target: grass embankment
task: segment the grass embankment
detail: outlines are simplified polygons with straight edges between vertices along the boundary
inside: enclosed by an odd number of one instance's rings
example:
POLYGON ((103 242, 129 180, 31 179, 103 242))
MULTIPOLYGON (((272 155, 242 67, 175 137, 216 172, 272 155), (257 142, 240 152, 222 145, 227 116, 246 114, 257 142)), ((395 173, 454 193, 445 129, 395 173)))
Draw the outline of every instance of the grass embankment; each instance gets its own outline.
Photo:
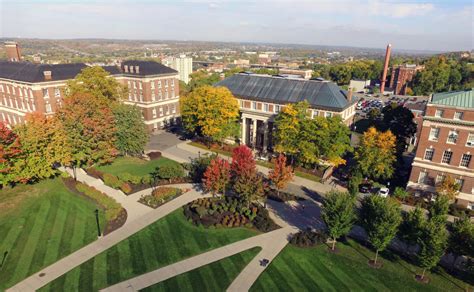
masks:
POLYGON ((345 243, 338 243, 339 254, 329 253, 326 245, 321 245, 314 248, 300 248, 288 245, 259 278, 252 287, 251 291, 391 291, 461 291, 466 288, 467 284, 449 275, 441 269, 427 275, 431 280, 429 284, 421 284, 414 279, 415 275, 420 272, 420 268, 410 264, 389 252, 384 253, 382 260, 384 266, 379 269, 374 269, 368 266, 367 261, 374 258, 374 253, 354 241, 350 240, 345 243))
POLYGON ((232 256, 210 264, 161 282, 140 291, 147 292, 170 291, 208 291, 210 292, 225 291, 232 282, 245 267, 258 253, 262 249, 259 246, 232 256))
POLYGON ((155 171, 156 167, 165 165, 174 164, 179 164, 179 163, 170 159, 163 157, 153 160, 147 161, 139 158, 133 157, 120 157, 115 159, 113 163, 108 165, 101 166, 95 167, 100 171, 118 176, 124 173, 128 173, 133 175, 142 177, 148 175, 155 171))
POLYGON ((52 282, 41 290, 46 291, 95 291, 164 266, 221 246, 256 235, 256 232, 245 228, 219 229, 206 229, 202 226, 198 227, 193 225, 186 220, 183 214, 183 210, 180 208, 164 218, 156 222, 74 269, 52 282))
MULTIPOLYGON (((12 286, 21 280, 91 242, 97 238, 97 231, 95 217, 96 204, 70 192, 59 177, 32 185, 19 185, 13 188, 7 188, 0 190, 0 264, 6 251, 8 252, 3 265, 0 269, 0 291, 12 286)), ((100 221, 104 226, 105 222, 103 212, 100 212, 100 221)))

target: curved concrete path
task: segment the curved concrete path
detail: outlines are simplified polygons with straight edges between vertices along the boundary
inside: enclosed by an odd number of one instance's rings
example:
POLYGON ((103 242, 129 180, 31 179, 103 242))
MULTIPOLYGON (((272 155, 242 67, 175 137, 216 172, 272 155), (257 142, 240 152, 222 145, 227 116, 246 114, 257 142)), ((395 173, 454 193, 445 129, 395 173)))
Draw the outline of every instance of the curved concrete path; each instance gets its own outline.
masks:
MULTIPOLYGON (((140 193, 151 192, 150 189, 128 196, 123 195, 126 199, 117 198, 125 206, 133 206, 127 212, 131 211, 134 215, 128 218, 126 224, 113 232, 95 241, 34 274, 10 288, 6 291, 16 291, 20 292, 30 291, 34 291, 42 287, 90 259, 144 228, 169 214, 182 206, 198 198, 206 197, 211 195, 205 195, 192 184, 178 184, 173 187, 188 188, 192 190, 163 205, 156 209, 150 208, 138 203, 147 209, 142 213, 139 211, 143 208, 133 208, 137 205, 130 202, 139 198, 140 193)), ((93 184, 98 182, 88 180, 84 182, 93 184)))

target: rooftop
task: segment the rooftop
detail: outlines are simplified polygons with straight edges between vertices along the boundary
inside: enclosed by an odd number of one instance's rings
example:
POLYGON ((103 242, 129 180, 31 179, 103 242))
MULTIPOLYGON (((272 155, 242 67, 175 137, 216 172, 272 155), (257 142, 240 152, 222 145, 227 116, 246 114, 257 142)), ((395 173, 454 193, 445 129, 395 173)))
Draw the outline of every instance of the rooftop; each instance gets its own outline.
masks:
POLYGON ((433 94, 431 99, 430 104, 450 106, 453 107, 458 107, 474 109, 474 88, 469 90, 440 93, 433 94))
POLYGON ((215 86, 223 86, 228 88, 235 96, 247 99, 271 102, 283 104, 290 103, 295 103, 306 100, 310 103, 311 107, 337 111, 341 111, 351 104, 347 99, 347 92, 338 87, 335 83, 327 81, 311 80, 307 80, 299 78, 286 78, 279 76, 274 76, 258 74, 239 73, 225 79, 215 84, 215 86))

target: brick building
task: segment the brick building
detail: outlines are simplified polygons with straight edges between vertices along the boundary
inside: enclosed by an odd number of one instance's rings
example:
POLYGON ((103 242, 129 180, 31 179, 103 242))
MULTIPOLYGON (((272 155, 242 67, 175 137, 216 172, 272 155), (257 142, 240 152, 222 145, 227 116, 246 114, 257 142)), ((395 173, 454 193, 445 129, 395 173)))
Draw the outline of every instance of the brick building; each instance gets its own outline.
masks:
POLYGON ((474 90, 463 91, 434 94, 427 106, 423 121, 422 128, 414 161, 407 189, 412 193, 428 194, 435 193, 437 183, 439 183, 449 175, 454 178, 461 187, 457 200, 457 204, 470 208, 474 208, 474 163, 472 159, 474 148, 474 90))
MULTIPOLYGON (((0 61, 0 120, 4 121, 13 126, 23 122, 27 113, 36 111, 47 114, 52 114, 61 106, 67 81, 74 78, 86 65, 81 63, 73 64, 59 64, 55 65, 43 64, 37 64, 26 62, 18 62, 0 61)), ((129 96, 125 103, 135 105, 141 109, 146 124, 150 132, 156 131, 166 124, 175 122, 179 115, 179 91, 178 72, 172 69, 155 62, 143 61, 125 61, 119 66, 102 66, 119 82, 129 87, 129 96)))
POLYGON ((355 115, 356 99, 352 100, 352 94, 342 90, 334 83, 328 81, 308 80, 301 78, 287 78, 280 76, 274 76, 258 74, 240 73, 224 79, 214 85, 227 87, 239 101, 242 124, 242 136, 241 141, 245 144, 265 152, 272 149, 272 133, 274 129, 274 118, 286 104, 307 100, 310 104, 312 117, 318 116, 329 117, 339 115, 346 125, 351 125, 355 115))
POLYGON ((389 87, 393 89, 395 95, 403 95, 407 94, 406 91, 408 83, 412 80, 417 71, 423 69, 423 67, 412 64, 405 64, 394 67, 392 70, 391 76, 390 83, 389 87))

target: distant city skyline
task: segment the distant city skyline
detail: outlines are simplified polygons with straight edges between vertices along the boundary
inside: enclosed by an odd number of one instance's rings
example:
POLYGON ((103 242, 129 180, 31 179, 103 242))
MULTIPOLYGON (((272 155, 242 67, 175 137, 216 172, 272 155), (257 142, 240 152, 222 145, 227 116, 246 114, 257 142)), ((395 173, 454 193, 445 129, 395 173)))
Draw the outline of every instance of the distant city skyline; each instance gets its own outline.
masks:
POLYGON ((0 0, 0 37, 68 39, 83 38, 178 40, 267 43, 283 43, 374 48, 384 48, 387 43, 393 43, 395 49, 410 50, 453 51, 472 50, 474 37, 473 8, 472 2, 463 0, 457 1, 350 1, 345 0, 327 1, 181 1, 76 1, 54 0, 22 1, 0 0))

